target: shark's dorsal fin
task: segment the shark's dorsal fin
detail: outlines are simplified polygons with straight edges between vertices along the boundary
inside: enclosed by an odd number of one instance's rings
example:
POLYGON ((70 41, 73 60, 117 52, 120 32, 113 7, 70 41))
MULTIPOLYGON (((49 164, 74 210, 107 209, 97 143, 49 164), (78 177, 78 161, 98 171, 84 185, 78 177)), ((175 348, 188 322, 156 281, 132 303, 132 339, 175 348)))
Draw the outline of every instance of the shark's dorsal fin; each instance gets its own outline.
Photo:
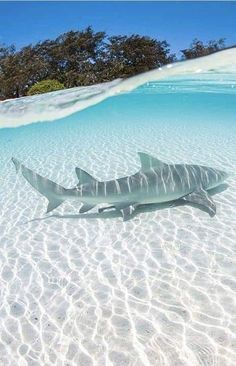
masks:
POLYGON ((141 169, 144 170, 148 170, 152 168, 163 168, 166 164, 156 158, 153 157, 148 154, 142 152, 138 152, 139 157, 140 159, 141 165, 141 169))
POLYGON ((87 183, 91 184, 92 182, 96 182, 97 180, 88 173, 80 168, 76 167, 75 170, 77 176, 79 181, 79 184, 89 184, 87 183))

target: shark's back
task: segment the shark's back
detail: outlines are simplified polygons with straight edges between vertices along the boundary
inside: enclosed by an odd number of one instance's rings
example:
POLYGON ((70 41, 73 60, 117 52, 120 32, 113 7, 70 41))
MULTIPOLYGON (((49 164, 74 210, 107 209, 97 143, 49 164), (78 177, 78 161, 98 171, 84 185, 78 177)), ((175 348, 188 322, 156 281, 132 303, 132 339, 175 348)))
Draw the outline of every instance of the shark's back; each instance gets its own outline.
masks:
POLYGON ((168 164, 158 161, 158 164, 152 166, 145 164, 143 164, 138 172, 132 175, 118 179, 109 183, 112 188, 113 186, 113 193, 118 192, 124 196, 129 195, 138 199, 147 201, 160 202, 172 200, 179 198, 199 188, 208 189, 212 188, 218 185, 221 181, 225 179, 225 173, 216 169, 200 165, 180 164, 168 164))

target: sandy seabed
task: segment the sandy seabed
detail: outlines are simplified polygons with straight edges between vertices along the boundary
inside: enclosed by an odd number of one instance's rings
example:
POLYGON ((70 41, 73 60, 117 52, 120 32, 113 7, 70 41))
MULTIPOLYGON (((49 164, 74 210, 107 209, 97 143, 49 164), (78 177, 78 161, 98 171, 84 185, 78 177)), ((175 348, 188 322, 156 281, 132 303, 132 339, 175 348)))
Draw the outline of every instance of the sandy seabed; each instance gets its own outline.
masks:
MULTIPOLYGON (((0 289, 0 365, 9 366, 63 365, 166 366, 232 366, 236 364, 236 305, 235 301, 236 197, 236 184, 234 169, 236 165, 235 128, 216 124, 212 134, 212 126, 204 123, 189 127, 187 123, 160 122, 149 120, 147 124, 136 121, 134 130, 132 124, 120 123, 118 132, 116 123, 98 123, 93 136, 94 124, 84 123, 77 123, 65 121, 0 131, 0 265, 1 270, 0 289), (31 188, 21 176, 17 176, 9 159, 14 156, 42 175, 68 187, 76 185, 75 166, 79 166, 102 180, 133 173, 139 168, 137 151, 145 151, 166 161, 200 163, 230 171, 231 177, 227 180, 228 188, 214 196, 217 207, 217 215, 212 219, 205 212, 189 206, 163 207, 152 206, 140 209, 132 221, 125 222, 115 213, 98 214, 96 208, 86 214, 78 214, 79 202, 67 202, 49 215, 45 216, 46 200, 31 188)), ((77 119, 83 119, 82 113, 77 119)))

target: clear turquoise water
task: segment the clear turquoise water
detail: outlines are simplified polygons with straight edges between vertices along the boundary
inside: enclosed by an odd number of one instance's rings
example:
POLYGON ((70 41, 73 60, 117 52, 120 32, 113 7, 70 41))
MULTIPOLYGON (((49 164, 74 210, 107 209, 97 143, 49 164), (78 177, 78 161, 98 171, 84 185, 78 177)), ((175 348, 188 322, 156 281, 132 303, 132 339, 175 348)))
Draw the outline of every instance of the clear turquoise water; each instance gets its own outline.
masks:
MULTIPOLYGON (((179 82, 145 84, 134 91, 105 99, 100 103, 54 122, 34 123, 15 128, 1 128, 0 133, 0 212, 1 316, 0 364, 7 365, 53 365, 57 364, 70 365, 232 365, 236 364, 235 333, 235 300, 236 182, 235 177, 236 155, 236 110, 234 82, 222 86, 224 79, 220 78, 218 84, 203 86, 201 82, 179 89, 179 82), (144 151, 164 161, 203 164, 225 170, 231 174, 226 189, 214 196, 218 214, 212 219, 204 212, 190 206, 165 207, 153 206, 140 209, 133 220, 124 223, 118 214, 98 214, 96 209, 86 214, 78 214, 80 202, 66 202, 49 215, 45 215, 46 205, 45 199, 32 189, 22 177, 16 175, 10 159, 13 155, 30 168, 64 186, 71 187, 77 183, 74 169, 77 165, 102 180, 113 178, 133 173, 139 169, 138 151, 144 151)), ((186 86, 186 79, 182 78, 182 83, 186 86)))

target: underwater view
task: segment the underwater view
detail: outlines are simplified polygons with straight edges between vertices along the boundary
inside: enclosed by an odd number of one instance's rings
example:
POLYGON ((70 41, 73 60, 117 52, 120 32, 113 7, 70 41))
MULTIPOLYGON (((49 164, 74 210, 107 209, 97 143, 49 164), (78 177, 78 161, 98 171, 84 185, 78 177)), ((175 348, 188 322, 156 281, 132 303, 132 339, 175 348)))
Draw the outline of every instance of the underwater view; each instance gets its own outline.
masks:
POLYGON ((236 236, 236 47, 201 58, 175 63, 126 79, 85 87, 72 88, 45 94, 2 101, 0 105, 0 238, 1 288, 0 320, 1 324, 0 365, 45 365, 186 366, 202 365, 232 366, 236 364, 235 242, 236 236))

